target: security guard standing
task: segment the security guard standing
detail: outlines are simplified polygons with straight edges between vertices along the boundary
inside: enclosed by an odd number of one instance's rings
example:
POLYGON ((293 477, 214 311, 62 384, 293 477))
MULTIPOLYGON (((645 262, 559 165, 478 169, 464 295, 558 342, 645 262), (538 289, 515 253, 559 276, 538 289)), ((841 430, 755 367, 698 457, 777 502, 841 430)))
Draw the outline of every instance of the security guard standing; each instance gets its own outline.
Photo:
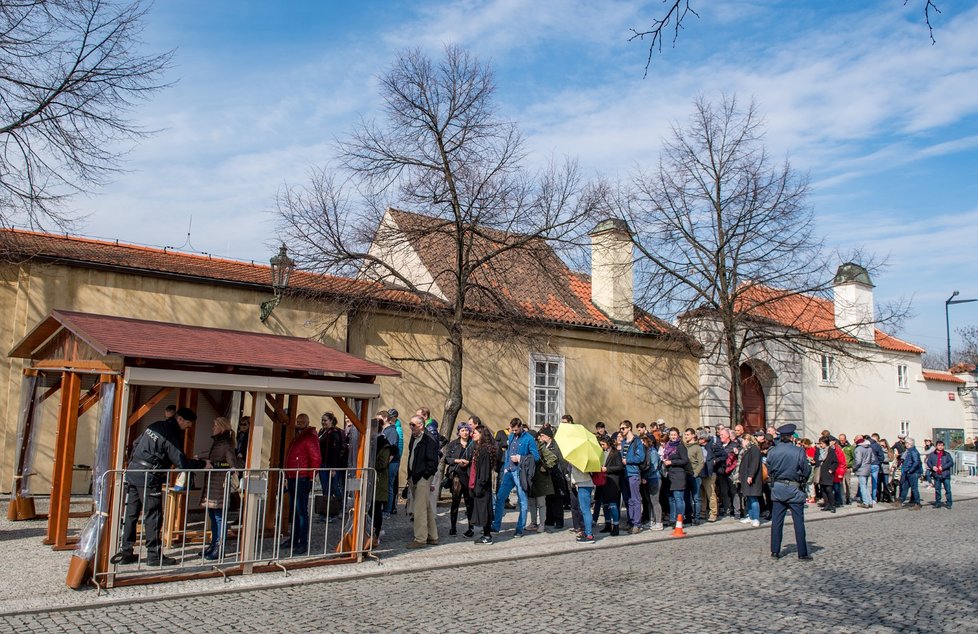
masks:
POLYGON ((124 515, 124 526, 121 551, 112 558, 112 563, 129 564, 139 561, 133 550, 136 540, 136 527, 142 510, 143 514, 144 535, 147 551, 146 564, 158 566, 177 564, 176 560, 162 554, 160 536, 162 508, 162 487, 168 476, 167 471, 172 465, 182 469, 211 468, 210 462, 188 458, 181 449, 184 431, 192 427, 197 417, 194 411, 188 408, 179 408, 173 417, 153 423, 141 434, 134 444, 125 479, 126 504, 124 515))
POLYGON ((772 498, 773 506, 771 536, 771 557, 777 560, 780 556, 784 521, 786 512, 790 511, 793 522, 799 560, 808 561, 812 559, 808 551, 804 521, 804 509, 806 498, 803 487, 811 471, 811 466, 803 449, 793 444, 793 434, 797 427, 792 424, 786 424, 777 429, 781 441, 771 448, 767 455, 767 465, 770 479, 772 483, 772 498))

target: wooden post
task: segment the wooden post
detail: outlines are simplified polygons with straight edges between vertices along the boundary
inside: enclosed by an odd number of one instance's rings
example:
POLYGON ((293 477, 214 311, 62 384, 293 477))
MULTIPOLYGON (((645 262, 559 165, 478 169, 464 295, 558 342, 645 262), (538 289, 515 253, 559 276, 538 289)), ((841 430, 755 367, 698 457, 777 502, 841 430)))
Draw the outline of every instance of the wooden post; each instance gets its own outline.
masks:
MULTIPOLYGON (((102 534, 96 558, 93 562, 93 574, 97 575, 108 571, 108 561, 111 554, 109 550, 112 543, 110 539, 111 527, 116 517, 121 517, 121 509, 116 508, 114 495, 115 477, 107 473, 104 477, 105 487, 104 494, 108 502, 106 513, 106 525, 102 534)), ((107 466, 109 470, 114 469, 117 462, 117 453, 119 449, 117 441, 122 424, 123 388, 123 380, 121 376, 114 376, 102 375, 101 382, 112 380, 115 384, 112 424, 112 445, 107 466)))
POLYGON ((80 392, 80 375, 73 372, 64 372, 62 379, 62 391, 58 422, 58 434, 55 450, 54 471, 51 494, 51 507, 49 512, 47 538, 44 543, 53 545, 54 550, 68 549, 67 530, 77 429, 80 392))
MULTIPOLYGON (((258 526, 258 511, 262 496, 262 492, 253 487, 253 482, 246 481, 242 497, 242 506, 241 513, 244 519, 239 539, 243 561, 254 560, 256 540, 263 534, 263 527, 258 526)), ((248 471, 249 478, 255 474, 252 470, 261 469, 261 452, 265 422, 264 411, 265 392, 255 392, 253 396, 251 423, 251 430, 249 436, 249 445, 245 467, 248 471)), ((244 563, 242 567, 243 574, 250 574, 253 570, 253 563, 244 563)), ((266 496, 266 515, 271 507, 267 502, 266 496)))

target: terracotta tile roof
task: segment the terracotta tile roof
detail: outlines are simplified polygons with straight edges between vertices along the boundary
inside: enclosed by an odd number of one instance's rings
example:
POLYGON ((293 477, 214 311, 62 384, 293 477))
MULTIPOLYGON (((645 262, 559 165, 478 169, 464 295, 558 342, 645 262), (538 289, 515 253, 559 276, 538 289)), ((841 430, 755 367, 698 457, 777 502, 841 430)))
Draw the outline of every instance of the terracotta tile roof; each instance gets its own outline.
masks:
POLYGON ((952 366, 948 371, 953 374, 966 373, 970 373, 975 372, 976 368, 976 364, 961 362, 952 366))
POLYGON ((940 371, 925 370, 921 373, 925 380, 951 383, 962 384, 966 384, 966 381, 947 372, 940 371))
MULTIPOLYGON (((592 305, 590 277, 570 270, 544 241, 536 241, 531 245, 508 252, 506 257, 497 258, 477 273, 476 278, 483 290, 467 300, 467 310, 486 316, 513 315, 532 321, 620 331, 621 327, 592 305)), ((0 233, 0 259, 22 260, 32 258, 70 264, 118 269, 149 275, 181 278, 206 282, 242 285, 271 291, 269 265, 110 241, 21 230, 2 229, 0 233)), ((374 282, 296 270, 292 275, 288 291, 357 301, 368 298, 396 307, 417 307, 420 302, 418 297, 406 291, 374 282)), ((435 265, 454 252, 436 232, 428 231, 427 237, 419 237, 418 251, 442 283, 442 287, 450 290, 451 285, 446 283, 449 267, 435 265)), ((636 308, 635 331, 642 334, 688 339, 682 332, 663 321, 636 308)), ((418 230, 437 219, 392 209, 399 222, 418 230)), ((513 238, 503 232, 480 230, 497 242, 513 238)), ((489 248, 488 241, 474 248, 489 248)))
POLYGON ((211 328, 60 310, 54 310, 11 351, 10 356, 29 358, 42 343, 62 326, 83 340, 103 356, 114 355, 125 357, 196 364, 258 368, 280 371, 344 374, 360 376, 400 376, 399 372, 308 339, 260 333, 211 328))
MULTIPOLYGON (((160 275, 238 284, 271 290, 269 265, 247 262, 125 243, 21 230, 6 230, 0 230, 0 258, 18 260, 33 258, 84 265, 123 269, 151 275, 160 275)), ((292 274, 289 290, 340 297, 360 297, 369 292, 372 296, 396 302, 416 302, 415 298, 404 292, 380 287, 372 282, 306 272, 297 270, 292 274)))
MULTIPOLYGON (((621 329, 621 325, 611 320, 591 302, 591 277, 571 270, 543 239, 533 239, 526 244, 495 256, 473 274, 474 289, 466 299, 466 309, 488 315, 501 314, 521 316, 528 319, 594 328, 621 329)), ((437 218, 391 209, 390 215, 411 243, 449 302, 454 302, 456 286, 453 282, 455 265, 455 225, 437 218)), ((471 238, 471 259, 476 259, 507 244, 522 240, 524 236, 480 227, 471 238)), ((685 335, 667 323, 637 308, 631 328, 645 334, 666 335, 686 339, 685 335)))
MULTIPOLYGON (((829 300, 805 294, 786 295, 782 292, 759 284, 754 284, 742 290, 738 297, 737 311, 747 312, 756 317, 821 338, 856 343, 856 339, 836 328, 833 302, 829 300)), ((924 354, 924 349, 888 334, 878 329, 874 329, 876 346, 888 350, 924 354)))

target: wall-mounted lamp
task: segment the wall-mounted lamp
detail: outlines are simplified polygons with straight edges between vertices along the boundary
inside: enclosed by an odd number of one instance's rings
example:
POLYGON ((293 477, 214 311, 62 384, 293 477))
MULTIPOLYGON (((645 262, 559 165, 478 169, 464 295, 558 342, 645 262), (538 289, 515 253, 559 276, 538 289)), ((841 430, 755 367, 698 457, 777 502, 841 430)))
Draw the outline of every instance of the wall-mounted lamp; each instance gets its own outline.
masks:
POLYGON ((283 243, 278 253, 270 259, 272 282, 274 297, 261 303, 260 310, 260 321, 264 323, 281 300, 281 296, 284 289, 288 287, 290 277, 295 267, 295 263, 287 254, 287 249, 283 243))

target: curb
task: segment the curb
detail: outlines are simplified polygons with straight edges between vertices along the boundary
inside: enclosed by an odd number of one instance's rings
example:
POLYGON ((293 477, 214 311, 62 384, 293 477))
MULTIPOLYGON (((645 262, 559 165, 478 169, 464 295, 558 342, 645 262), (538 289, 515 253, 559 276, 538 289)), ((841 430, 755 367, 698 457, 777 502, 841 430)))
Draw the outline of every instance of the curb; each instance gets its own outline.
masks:
MULTIPOLYGON (((542 558, 589 550, 630 548, 635 546, 672 541, 666 532, 657 535, 634 539, 616 540, 606 543, 604 539, 591 546, 580 547, 571 543, 566 544, 572 548, 556 552, 548 550, 536 552, 501 554, 497 556, 490 553, 485 557, 458 562, 446 562, 422 566, 370 571, 360 571, 332 576, 328 578, 285 580, 233 588, 223 587, 200 591, 171 593, 166 595, 100 600, 89 604, 30 608, 22 610, 0 611, 0 617, 20 616, 47 613, 73 612, 122 605, 136 605, 185 598, 205 597, 310 585, 332 583, 441 570, 463 568, 482 565, 542 558)), ((886 505, 867 512, 860 511, 843 515, 828 514, 824 517, 806 517, 806 523, 837 520, 854 516, 907 510, 886 505)), ((734 523, 706 533, 688 533, 684 539, 708 537, 755 530, 734 523)), ((956 503, 978 501, 978 496, 959 496, 956 503)), ((378 560, 377 565, 384 566, 383 562, 378 560)))

